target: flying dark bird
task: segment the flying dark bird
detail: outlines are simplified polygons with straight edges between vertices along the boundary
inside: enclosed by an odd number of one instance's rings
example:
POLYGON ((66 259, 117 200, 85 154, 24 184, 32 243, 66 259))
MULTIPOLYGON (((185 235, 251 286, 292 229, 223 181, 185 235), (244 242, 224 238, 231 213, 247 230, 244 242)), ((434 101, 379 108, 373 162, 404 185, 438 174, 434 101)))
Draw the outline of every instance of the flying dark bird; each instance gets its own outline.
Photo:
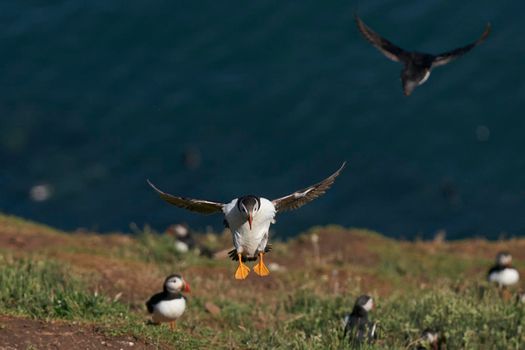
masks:
POLYGON ((179 274, 174 274, 166 277, 163 287, 163 291, 152 296, 146 303, 147 310, 152 316, 152 321, 154 324, 169 323, 171 329, 174 329, 176 320, 183 314, 186 308, 186 297, 180 293, 183 292, 190 292, 190 286, 179 274))
POLYGON ((355 14, 355 19, 359 30, 364 37, 369 42, 388 58, 393 61, 403 63, 404 67, 401 73, 402 86, 405 95, 409 96, 416 87, 427 81, 433 68, 444 65, 467 53, 472 49, 480 44, 489 36, 491 29, 490 23, 487 23, 485 30, 481 36, 474 42, 462 47, 436 55, 404 50, 376 33, 369 27, 355 14))
POLYGON ((368 316, 369 312, 373 309, 374 305, 373 299, 367 295, 361 295, 356 301, 352 312, 345 317, 344 324, 344 333, 343 338, 348 337, 350 344, 357 345, 365 342, 372 343, 377 337, 377 323, 369 322, 368 316))
POLYGON ((512 257, 510 253, 506 252, 501 252, 497 254, 496 260, 496 264, 488 271, 487 277, 488 281, 497 283, 500 288, 507 287, 515 284, 519 282, 519 274, 518 270, 512 267, 512 257))
POLYGON ((253 195, 249 195, 238 197, 227 203, 180 197, 168 194, 158 189, 148 180, 149 185, 166 201, 171 204, 185 209, 203 214, 223 213, 225 226, 231 230, 233 237, 234 250, 230 255, 233 260, 238 260, 239 265, 235 273, 235 279, 246 279, 250 270, 243 261, 260 259, 254 267, 254 271, 260 276, 266 276, 270 273, 263 260, 263 256, 269 249, 268 242, 270 225, 275 222, 274 220, 276 213, 296 209, 317 198, 324 194, 331 186, 346 164, 344 164, 333 174, 319 183, 280 198, 272 200, 253 195))

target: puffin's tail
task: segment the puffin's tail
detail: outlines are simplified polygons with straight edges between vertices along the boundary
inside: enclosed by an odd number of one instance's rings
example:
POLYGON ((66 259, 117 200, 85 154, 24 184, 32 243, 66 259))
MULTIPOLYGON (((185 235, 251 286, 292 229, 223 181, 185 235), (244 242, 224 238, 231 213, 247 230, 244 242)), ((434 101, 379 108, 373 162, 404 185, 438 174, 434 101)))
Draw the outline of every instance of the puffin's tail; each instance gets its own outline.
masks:
MULTIPOLYGON (((238 254, 236 250, 237 249, 232 249, 232 250, 228 252, 228 256, 234 261, 238 261, 238 254)), ((255 261, 259 258, 257 256, 255 257, 247 257, 243 255, 242 258, 242 262, 251 261, 255 261)), ((271 251, 273 249, 272 248, 271 244, 267 244, 267 245, 265 248, 264 253, 267 253, 271 251)))

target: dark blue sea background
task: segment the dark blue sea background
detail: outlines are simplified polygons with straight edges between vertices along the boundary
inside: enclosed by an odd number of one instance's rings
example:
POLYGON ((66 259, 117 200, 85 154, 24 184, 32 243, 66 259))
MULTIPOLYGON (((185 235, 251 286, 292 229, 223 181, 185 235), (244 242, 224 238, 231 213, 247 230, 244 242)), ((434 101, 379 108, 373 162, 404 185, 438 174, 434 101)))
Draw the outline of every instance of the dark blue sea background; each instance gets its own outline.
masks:
POLYGON ((373 229, 392 237, 431 238, 438 230, 445 230, 449 239, 482 236, 490 238, 525 234, 525 32, 524 27, 525 1, 327 1, 151 1, 72 0, 66 1, 0 1, 0 211, 70 230, 80 228, 104 231, 130 231, 130 223, 162 230, 171 223, 186 222, 196 229, 221 229, 222 217, 192 214, 162 202, 145 183, 147 178, 169 193, 224 202, 243 194, 258 194, 271 199, 315 183, 336 170, 345 159, 349 164, 327 195, 294 212, 280 214, 273 228, 279 237, 291 237, 312 226, 332 224, 373 229), (438 53, 475 41, 490 20, 494 29, 488 40, 463 58, 433 71, 431 78, 408 98, 402 95, 399 77, 401 65, 386 59, 360 36, 352 19, 355 11, 375 30, 403 48, 438 53))

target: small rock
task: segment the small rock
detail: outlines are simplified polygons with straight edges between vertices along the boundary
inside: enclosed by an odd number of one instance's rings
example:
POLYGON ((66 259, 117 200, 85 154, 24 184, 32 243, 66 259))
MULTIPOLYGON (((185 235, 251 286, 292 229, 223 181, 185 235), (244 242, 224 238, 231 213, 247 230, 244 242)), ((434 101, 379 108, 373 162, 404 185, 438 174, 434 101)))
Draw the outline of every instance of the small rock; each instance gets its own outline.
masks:
POLYGON ((116 294, 113 299, 113 302, 116 302, 122 297, 123 293, 124 292, 120 292, 116 294))
POLYGON ((285 268, 277 263, 273 262, 272 262, 268 264, 268 269, 273 272, 276 272, 285 270, 285 268))
POLYGON ((205 303, 205 309, 211 314, 216 316, 216 315, 220 314, 221 309, 217 305, 212 302, 209 301, 205 303))

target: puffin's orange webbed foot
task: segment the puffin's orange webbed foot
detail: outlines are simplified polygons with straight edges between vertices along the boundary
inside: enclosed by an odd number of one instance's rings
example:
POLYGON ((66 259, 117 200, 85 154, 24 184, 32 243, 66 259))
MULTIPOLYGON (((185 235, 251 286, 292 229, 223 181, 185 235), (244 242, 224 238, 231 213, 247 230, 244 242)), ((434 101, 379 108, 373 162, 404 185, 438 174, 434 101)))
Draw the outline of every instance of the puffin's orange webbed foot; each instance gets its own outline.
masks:
POLYGON ((258 275, 262 277, 267 276, 271 273, 270 272, 264 263, 263 258, 264 253, 260 251, 259 256, 259 262, 254 266, 254 270, 258 275))
POLYGON ((246 279, 248 275, 250 270, 249 267, 245 265, 242 261, 242 254, 240 253, 238 253, 239 263, 239 265, 235 273, 235 279, 242 280, 246 279))

